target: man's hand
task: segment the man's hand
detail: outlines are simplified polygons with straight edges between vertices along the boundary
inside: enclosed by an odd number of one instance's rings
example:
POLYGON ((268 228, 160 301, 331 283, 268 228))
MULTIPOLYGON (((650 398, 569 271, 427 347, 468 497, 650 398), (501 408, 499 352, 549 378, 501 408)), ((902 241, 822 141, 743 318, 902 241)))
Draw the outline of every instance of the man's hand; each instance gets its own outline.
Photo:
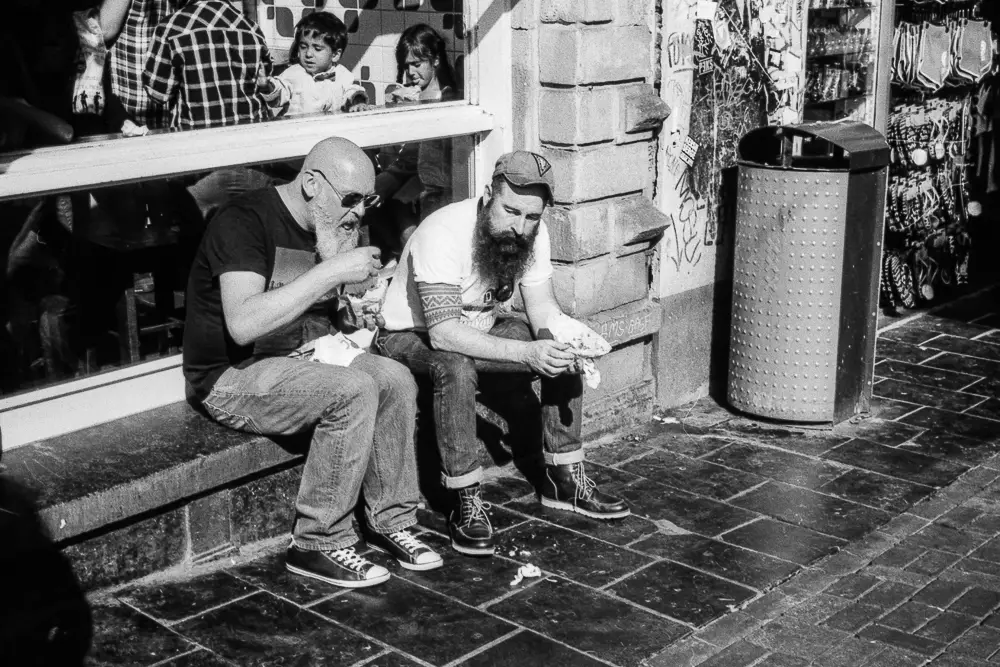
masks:
POLYGON ((555 377, 571 369, 575 362, 576 358, 572 353, 568 352, 569 346, 552 340, 537 340, 526 344, 527 348, 522 361, 532 368, 535 372, 546 377, 555 377))
POLYGON ((337 255, 324 261, 322 265, 333 272, 333 281, 339 284, 362 282, 378 275, 381 268, 381 252, 377 247, 364 246, 337 255))

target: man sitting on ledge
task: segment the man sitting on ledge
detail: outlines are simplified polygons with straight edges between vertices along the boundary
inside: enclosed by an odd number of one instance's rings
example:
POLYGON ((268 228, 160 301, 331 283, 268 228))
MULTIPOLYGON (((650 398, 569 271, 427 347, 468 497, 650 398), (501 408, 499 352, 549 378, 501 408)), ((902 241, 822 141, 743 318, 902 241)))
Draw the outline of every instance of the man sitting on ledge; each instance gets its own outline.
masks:
POLYGON ((599 519, 621 518, 630 514, 624 501, 600 492, 584 470, 581 438, 582 378, 572 370, 577 359, 566 346, 551 339, 546 323, 563 314, 554 297, 548 232, 541 216, 552 200, 554 181, 551 164, 542 156, 521 151, 501 156, 483 197, 455 203, 436 212, 421 224, 406 245, 383 305, 386 333, 377 340, 380 352, 407 365, 414 373, 429 376, 433 385, 433 415, 441 458, 443 485, 455 493, 455 506, 448 523, 454 550, 467 554, 492 555, 494 547, 492 530, 480 495, 482 470, 477 457, 475 400, 481 373, 503 384, 507 398, 528 397, 532 375, 542 376, 541 415, 518 412, 518 419, 509 420, 513 437, 535 438, 542 430, 546 473, 539 489, 541 504, 599 519), (509 299, 519 287, 531 327, 516 318, 497 321, 497 305, 509 299))
POLYGON ((332 331, 330 316, 340 287, 376 276, 381 265, 376 248, 357 247, 364 210, 377 205, 372 164, 360 148, 343 138, 330 138, 314 146, 294 182, 244 194, 223 206, 209 224, 194 261, 187 292, 187 317, 183 348, 184 374, 211 418, 233 429, 264 435, 289 435, 313 431, 296 503, 296 518, 286 564, 289 571, 345 587, 365 587, 387 581, 390 572, 359 555, 353 546, 360 540, 352 526, 353 511, 363 490, 369 545, 391 554, 405 569, 426 570, 441 566, 441 557, 407 531, 416 523, 418 492, 413 438, 417 389, 408 370, 396 362, 370 354, 358 355, 347 368, 288 357, 299 347, 332 331))

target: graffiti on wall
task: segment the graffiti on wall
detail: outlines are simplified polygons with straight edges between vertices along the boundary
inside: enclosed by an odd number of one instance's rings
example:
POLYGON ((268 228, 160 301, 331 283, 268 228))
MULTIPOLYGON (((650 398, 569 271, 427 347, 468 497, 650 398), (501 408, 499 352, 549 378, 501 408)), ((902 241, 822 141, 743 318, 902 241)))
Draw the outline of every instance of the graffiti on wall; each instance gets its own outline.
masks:
POLYGON ((726 243, 726 223, 732 220, 738 141, 747 131, 766 124, 794 122, 801 107, 802 73, 801 61, 804 0, 667 0, 665 7, 661 96, 675 110, 661 140, 659 171, 660 202, 673 223, 664 249, 663 294, 678 292, 714 280, 715 246, 726 243))

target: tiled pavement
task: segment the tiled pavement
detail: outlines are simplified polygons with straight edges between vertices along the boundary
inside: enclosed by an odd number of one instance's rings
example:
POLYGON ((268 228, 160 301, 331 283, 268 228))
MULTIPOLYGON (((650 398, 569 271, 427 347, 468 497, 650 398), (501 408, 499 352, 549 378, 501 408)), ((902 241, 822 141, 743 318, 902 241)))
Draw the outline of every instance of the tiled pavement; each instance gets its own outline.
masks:
MULTIPOLYGON (((733 415, 706 400, 674 411, 646 429, 589 450, 590 470, 603 487, 630 499, 636 516, 606 524, 541 508, 519 477, 501 475, 487 489, 500 545, 493 559, 468 559, 446 551, 446 567, 424 574, 395 568, 388 585, 348 592, 290 576, 282 570, 280 544, 266 556, 180 581, 154 583, 93 597, 95 640, 90 665, 440 665, 545 667, 605 665, 665 667, 758 665, 762 667, 961 666, 1000 664, 1000 420, 1000 317, 965 304, 888 331, 880 338, 873 417, 825 431, 772 426, 733 415), (511 585, 521 563, 538 564, 544 576, 511 585)), ((424 539, 444 548, 441 518, 423 513, 424 539)))

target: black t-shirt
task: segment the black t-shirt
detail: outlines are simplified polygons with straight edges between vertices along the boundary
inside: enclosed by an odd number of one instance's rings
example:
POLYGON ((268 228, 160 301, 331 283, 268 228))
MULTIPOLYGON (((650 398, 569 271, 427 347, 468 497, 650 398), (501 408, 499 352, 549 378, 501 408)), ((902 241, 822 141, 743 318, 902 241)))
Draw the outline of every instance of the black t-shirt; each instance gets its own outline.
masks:
POLYGON ((315 236, 298 225, 273 187, 247 193, 234 199, 219 210, 208 226, 193 263, 186 296, 186 320, 183 344, 183 371, 199 399, 203 400, 223 373, 232 366, 244 367, 257 358, 287 355, 302 344, 329 332, 332 327, 328 311, 330 302, 318 303, 295 322, 247 346, 239 346, 230 336, 225 324, 221 298, 219 276, 225 272, 248 271, 264 276, 267 290, 275 289, 292 281, 315 265, 315 236))

